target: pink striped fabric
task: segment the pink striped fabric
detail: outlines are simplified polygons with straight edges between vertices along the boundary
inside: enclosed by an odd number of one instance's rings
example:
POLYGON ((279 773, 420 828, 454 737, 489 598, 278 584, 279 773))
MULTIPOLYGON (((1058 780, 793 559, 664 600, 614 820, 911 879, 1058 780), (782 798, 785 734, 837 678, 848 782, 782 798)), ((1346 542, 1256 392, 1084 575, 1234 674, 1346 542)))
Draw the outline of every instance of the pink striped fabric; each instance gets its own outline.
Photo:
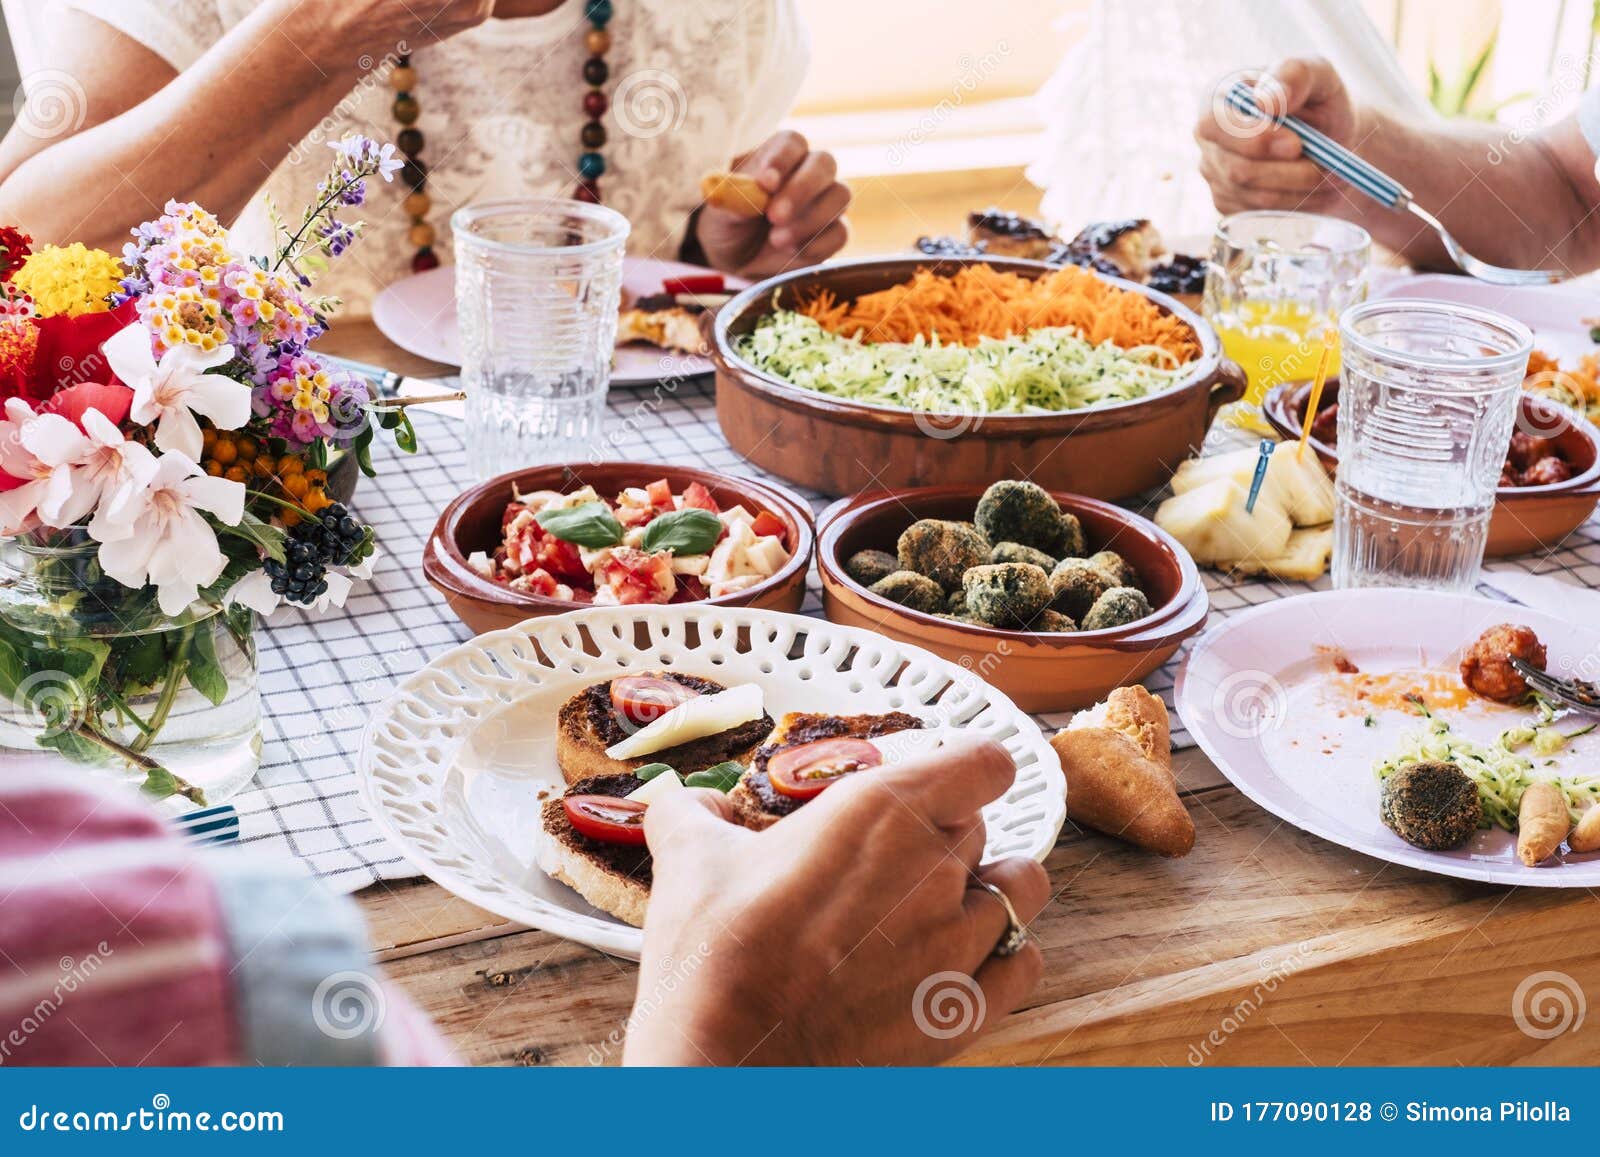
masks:
MULTIPOLYGON (((50 759, 0 754, 0 1065, 226 1065, 252 1062, 244 1055, 227 930, 205 859, 179 840, 133 794, 89 780, 82 771, 50 759)), ((452 1055, 432 1027, 399 993, 391 993, 379 1045, 385 1062, 405 1065, 453 1063, 452 1055)))

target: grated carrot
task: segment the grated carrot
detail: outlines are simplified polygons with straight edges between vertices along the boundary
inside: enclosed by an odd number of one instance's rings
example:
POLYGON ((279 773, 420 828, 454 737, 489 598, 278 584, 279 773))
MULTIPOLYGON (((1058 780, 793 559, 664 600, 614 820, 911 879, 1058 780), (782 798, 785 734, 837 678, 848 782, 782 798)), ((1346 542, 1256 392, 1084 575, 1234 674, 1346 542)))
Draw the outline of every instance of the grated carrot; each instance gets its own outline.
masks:
POLYGON ((906 282, 844 302, 825 289, 797 309, 831 332, 871 342, 909 342, 919 337, 972 346, 985 337, 1025 336, 1031 330, 1048 327, 1069 327, 1094 344, 1109 341, 1123 350, 1156 345, 1181 364, 1199 356, 1200 344, 1189 326, 1142 296, 1119 288, 1076 266, 1068 266, 1036 279, 997 270, 985 263, 966 266, 949 278, 921 268, 906 282))

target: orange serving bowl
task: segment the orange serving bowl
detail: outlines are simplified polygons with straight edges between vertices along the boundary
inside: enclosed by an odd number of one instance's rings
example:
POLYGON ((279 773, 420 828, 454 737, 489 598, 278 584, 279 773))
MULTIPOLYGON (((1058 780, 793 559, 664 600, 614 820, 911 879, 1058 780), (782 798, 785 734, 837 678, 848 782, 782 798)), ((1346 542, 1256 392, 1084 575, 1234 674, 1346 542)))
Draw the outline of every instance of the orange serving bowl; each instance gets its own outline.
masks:
POLYGON ((798 612, 804 600, 806 576, 816 542, 808 505, 786 489, 754 480, 729 477, 690 467, 615 462, 542 466, 507 473, 466 490, 443 509, 423 550, 424 577, 441 593, 461 620, 476 634, 512 626, 529 618, 571 612, 587 605, 516 590, 482 576, 468 565, 467 558, 474 551, 492 552, 499 546, 503 512, 515 494, 547 490, 567 492, 589 485, 608 499, 629 486, 645 486, 664 477, 676 493, 693 481, 704 485, 721 508, 743 504, 753 515, 769 512, 783 521, 790 561, 775 574, 745 590, 703 601, 709 604, 798 612))
POLYGON ((772 473, 829 495, 849 495, 872 487, 910 487, 930 484, 983 485, 999 477, 1027 477, 1048 488, 1101 497, 1121 497, 1162 485, 1201 442, 1216 408, 1243 395, 1244 372, 1222 356, 1215 332, 1199 316, 1170 297, 1139 284, 1112 279, 1119 288, 1142 295, 1191 326, 1203 349, 1187 377, 1167 390, 1133 401, 1054 413, 986 415, 935 414, 833 397, 793 385, 756 368, 737 353, 733 343, 783 302, 807 299, 826 289, 846 301, 909 280, 919 268, 950 275, 966 264, 980 264, 1034 278, 1055 271, 1054 265, 1021 259, 904 257, 832 263, 780 275, 745 290, 719 311, 712 326, 718 417, 725 437, 741 455, 772 473))
POLYGON ((922 517, 970 521, 984 486, 943 486, 874 492, 842 501, 824 513, 819 532, 818 556, 826 618, 837 623, 868 628, 893 639, 918 645, 973 671, 1029 712, 1071 711, 1096 703, 1115 687, 1140 681, 1174 654, 1183 641, 1201 629, 1208 614, 1209 598, 1192 559, 1172 537, 1141 516, 1099 500, 1062 492, 1052 494, 1063 509, 1079 518, 1093 550, 1110 549, 1120 552, 1137 571, 1154 610, 1147 618, 1121 627, 1068 633, 1036 633, 974 625, 919 612, 869 592, 845 573, 844 561, 865 548, 894 552, 899 534, 922 517))
MULTIPOLYGON (((1502 557, 1556 547, 1591 516, 1600 500, 1600 430, 1582 416, 1538 396, 1525 393, 1519 398, 1520 412, 1517 428, 1552 439, 1574 473, 1566 481, 1542 486, 1498 487, 1485 551, 1488 557, 1502 557)), ((1272 388, 1262 406, 1269 423, 1284 437, 1299 439, 1311 387, 1309 382, 1288 382, 1272 388)), ((1331 472, 1337 468, 1337 447, 1313 438, 1309 443, 1331 472)), ((1339 401, 1339 381, 1330 378, 1325 385, 1321 404, 1325 407, 1339 401)))

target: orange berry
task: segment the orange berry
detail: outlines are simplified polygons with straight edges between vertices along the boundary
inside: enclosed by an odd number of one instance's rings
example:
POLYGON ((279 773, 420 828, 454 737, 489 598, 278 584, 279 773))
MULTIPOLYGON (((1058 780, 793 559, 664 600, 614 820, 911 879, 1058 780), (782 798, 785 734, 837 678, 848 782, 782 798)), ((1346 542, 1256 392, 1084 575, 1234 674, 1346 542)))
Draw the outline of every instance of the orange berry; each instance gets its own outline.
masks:
POLYGON ((248 481, 249 476, 246 468, 241 465, 234 465, 227 468, 223 476, 228 480, 239 483, 244 483, 248 481))
POLYGON ((271 456, 259 456, 253 462, 251 467, 253 476, 259 479, 269 479, 274 475, 273 462, 271 456))
POLYGON ((291 475, 303 473, 304 469, 304 462, 299 458, 285 454, 279 462, 278 467, 278 472, 286 477, 291 475))
POLYGON ((327 475, 326 471, 319 469, 306 470, 306 477, 313 486, 320 487, 326 483, 327 479, 327 475))
POLYGON ((292 497, 298 499, 305 497, 310 487, 308 482, 303 475, 289 475, 283 479, 282 485, 284 490, 292 497))
POLYGON ((223 468, 222 464, 213 459, 205 461, 204 468, 209 475, 215 477, 220 477, 223 473, 223 468))
POLYGON ((213 428, 207 427, 202 429, 202 444, 204 449, 208 450, 215 444, 217 437, 217 431, 213 428))
POLYGON ((211 457, 224 466, 228 466, 235 462, 238 456, 237 446, 230 440, 223 440, 220 436, 212 450, 211 457))
POLYGON ((281 521, 286 528, 292 528, 300 523, 301 517, 298 511, 288 510, 281 513, 281 521))
POLYGON ((247 461, 255 458, 258 451, 257 441, 249 436, 242 436, 237 439, 236 444, 237 453, 239 458, 247 461))

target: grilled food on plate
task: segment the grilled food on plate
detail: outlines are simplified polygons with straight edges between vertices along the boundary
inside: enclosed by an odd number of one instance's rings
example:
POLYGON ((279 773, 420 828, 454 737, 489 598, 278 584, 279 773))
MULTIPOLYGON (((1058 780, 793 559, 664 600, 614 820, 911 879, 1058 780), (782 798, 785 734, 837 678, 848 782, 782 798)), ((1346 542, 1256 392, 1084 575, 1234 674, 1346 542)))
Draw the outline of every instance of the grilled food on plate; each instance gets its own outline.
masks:
POLYGON ((650 855, 644 838, 644 820, 651 803, 686 786, 728 791, 738 822, 761 831, 848 775, 901 760, 936 747, 942 735, 908 713, 843 716, 814 713, 787 714, 777 728, 763 709, 761 688, 749 683, 727 689, 709 679, 663 671, 625 676, 589 687, 560 708, 556 756, 569 786, 563 797, 543 803, 538 865, 550 876, 576 889, 588 902, 634 926, 642 925, 652 879, 650 855))
POLYGON ((739 173, 719 171, 708 173, 702 178, 700 186, 701 195, 705 204, 744 216, 757 217, 765 213, 770 195, 762 188, 754 177, 739 173))
POLYGON ((632 775, 646 765, 666 763, 682 777, 731 761, 747 762, 759 743, 772 731, 773 720, 765 713, 761 689, 751 683, 728 689, 712 680, 673 672, 648 672, 623 676, 591 686, 567 701, 558 711, 556 758, 568 784, 598 776, 632 775))
POLYGON ((898 712, 841 716, 820 713, 798 712, 787 714, 756 752, 749 768, 729 795, 739 823, 761 831, 799 808, 846 775, 897 761, 921 749, 931 749, 935 742, 885 742, 897 733, 923 729, 924 723, 914 715, 898 712))
POLYGON ((639 342, 686 355, 707 355, 709 350, 701 324, 705 317, 732 298, 722 274, 709 272, 665 279, 660 291, 624 301, 624 307, 619 314, 615 345, 620 346, 639 342))

